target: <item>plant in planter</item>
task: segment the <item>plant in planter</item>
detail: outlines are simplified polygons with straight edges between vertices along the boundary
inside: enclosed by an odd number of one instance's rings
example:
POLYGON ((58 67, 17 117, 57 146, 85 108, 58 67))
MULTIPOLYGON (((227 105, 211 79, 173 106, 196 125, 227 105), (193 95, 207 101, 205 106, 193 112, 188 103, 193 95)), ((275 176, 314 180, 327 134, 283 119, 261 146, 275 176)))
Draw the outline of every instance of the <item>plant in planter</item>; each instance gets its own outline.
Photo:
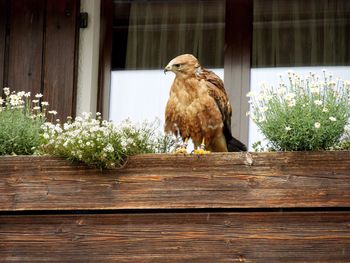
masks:
POLYGON ((97 118, 93 118, 91 113, 83 113, 83 117, 76 117, 75 120, 68 118, 66 123, 62 124, 58 123, 47 122, 43 124, 42 144, 38 150, 38 154, 48 154, 63 157, 73 161, 80 161, 92 166, 102 169, 118 167, 123 164, 127 156, 143 153, 150 153, 165 152, 169 151, 174 142, 172 138, 157 132, 157 126, 153 123, 144 122, 138 125, 132 123, 129 119, 119 125, 115 125, 114 123, 101 119, 100 114, 97 112, 97 118))
POLYGON ((133 124, 129 119, 118 125, 102 119, 99 113, 97 113, 97 118, 93 118, 91 113, 83 113, 83 117, 78 117, 73 120, 69 116, 66 123, 62 124, 57 119, 56 122, 52 120, 57 113, 55 110, 47 111, 48 102, 41 101, 42 95, 37 93, 32 101, 30 92, 10 92, 10 88, 4 88, 5 99, 0 98, 0 155, 51 155, 63 157, 73 161, 80 161, 100 169, 117 167, 122 165, 127 156, 143 153, 159 153, 171 151, 175 141, 173 137, 164 134, 158 131, 159 122, 144 122, 140 124, 133 124), (46 122, 46 115, 51 115, 51 122, 46 122))
MULTIPOLYGON (((269 142, 269 147, 273 150, 294 151, 317 150, 329 149, 338 144, 343 134, 350 115, 349 105, 350 85, 348 81, 344 81, 340 79, 333 80, 332 75, 323 70, 323 79, 313 73, 303 77, 291 72, 288 73, 288 81, 284 82, 283 77, 280 75, 280 82, 277 88, 263 84, 259 93, 255 94, 251 92, 247 94, 251 108, 248 114, 252 120, 253 120, 269 142)), ((254 145, 259 149, 259 144, 254 145)))
POLYGON ((18 92, 11 92, 9 88, 3 88, 5 99, 0 98, 0 155, 30 155, 34 153, 36 147, 40 146, 40 129, 45 120, 45 114, 48 103, 43 101, 40 102, 42 95, 37 93, 34 100, 31 100, 31 93, 22 91, 18 92))

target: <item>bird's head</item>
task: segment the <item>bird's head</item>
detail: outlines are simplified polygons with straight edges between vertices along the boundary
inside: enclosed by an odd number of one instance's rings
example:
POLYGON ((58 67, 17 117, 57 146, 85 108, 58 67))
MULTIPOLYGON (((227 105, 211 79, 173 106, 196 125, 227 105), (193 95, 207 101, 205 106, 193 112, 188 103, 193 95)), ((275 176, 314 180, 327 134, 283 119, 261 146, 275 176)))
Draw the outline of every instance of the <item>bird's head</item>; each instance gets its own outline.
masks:
POLYGON ((185 54, 178 56, 171 60, 168 64, 164 69, 164 73, 171 71, 176 74, 177 77, 184 76, 193 75, 195 74, 197 69, 200 68, 200 65, 197 59, 197 58, 190 54, 185 54))

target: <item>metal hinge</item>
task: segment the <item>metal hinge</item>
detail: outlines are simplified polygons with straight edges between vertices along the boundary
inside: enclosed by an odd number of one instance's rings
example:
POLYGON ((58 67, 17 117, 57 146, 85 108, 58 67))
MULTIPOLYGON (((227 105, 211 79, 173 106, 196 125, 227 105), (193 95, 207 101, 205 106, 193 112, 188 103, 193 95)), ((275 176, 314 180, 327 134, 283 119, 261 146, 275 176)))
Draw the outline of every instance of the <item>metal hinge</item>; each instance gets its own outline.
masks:
POLYGON ((88 13, 86 12, 81 12, 79 15, 79 27, 82 28, 87 28, 88 26, 88 13))

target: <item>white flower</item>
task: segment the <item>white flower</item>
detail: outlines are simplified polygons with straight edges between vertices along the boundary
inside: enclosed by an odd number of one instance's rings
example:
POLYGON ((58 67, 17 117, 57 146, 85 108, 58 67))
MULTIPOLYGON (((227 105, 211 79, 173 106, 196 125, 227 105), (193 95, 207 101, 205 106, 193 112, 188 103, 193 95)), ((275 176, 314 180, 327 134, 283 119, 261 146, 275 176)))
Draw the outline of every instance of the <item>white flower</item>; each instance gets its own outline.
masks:
POLYGON ((9 100, 10 105, 14 107, 17 106, 24 104, 24 102, 21 98, 21 97, 15 94, 11 94, 9 97, 10 102, 9 100))
POLYGON ((281 87, 277 89, 277 93, 278 95, 282 95, 282 94, 286 93, 286 88, 282 87, 281 87))
POLYGON ((348 125, 344 125, 346 126, 344 127, 345 131, 350 131, 350 124, 346 124, 348 125))
POLYGON ((1 97, 0 100, 0 107, 4 102, 4 101, 1 97))
POLYGON ((42 104, 40 105, 44 106, 48 106, 50 104, 48 102, 44 101, 40 103, 42 104))
POLYGON ((293 93, 289 93, 285 95, 285 99, 287 100, 291 100, 295 98, 295 94, 293 93))
POLYGON ((39 93, 35 95, 35 98, 40 98, 44 96, 40 93, 39 93))
POLYGON ((315 128, 318 129, 320 128, 321 124, 319 122, 315 122, 314 125, 315 128))
POLYGON ((271 95, 267 95, 266 98, 267 101, 269 101, 274 97, 271 95))
POLYGON ((268 109, 269 108, 265 106, 261 108, 262 113, 263 112, 266 112, 268 109))
POLYGON ((17 91, 17 96, 22 97, 24 96, 25 92, 23 91, 19 91, 18 93, 17 91))
POLYGON ((31 92, 28 92, 24 94, 24 97, 28 97, 27 98, 31 96, 31 92))
POLYGON ((247 111, 246 114, 246 116, 249 116, 250 115, 250 111, 247 111))
POLYGON ((288 102, 288 107, 294 107, 296 104, 296 100, 293 99, 288 102))
POLYGON ((92 113, 90 112, 82 112, 82 115, 85 120, 90 119, 92 115, 92 113))
POLYGON ((320 89, 316 86, 310 88, 311 93, 315 94, 319 94, 320 93, 320 89))
POLYGON ((249 97, 255 97, 256 95, 257 94, 253 91, 251 91, 247 93, 246 96, 249 97))
POLYGON ((8 87, 4 87, 6 88, 3 88, 4 93, 7 97, 10 93, 10 89, 8 87))
POLYGON ((259 101, 263 101, 266 97, 264 93, 259 93, 258 98, 259 101))
POLYGON ((108 144, 107 145, 104 149, 105 152, 114 152, 114 148, 113 147, 110 143, 108 144))
POLYGON ((57 111, 53 110, 47 112, 50 114, 55 115, 57 114, 57 111))
POLYGON ((71 126, 70 124, 66 123, 64 123, 63 128, 64 130, 68 130, 71 126))
POLYGON ((38 103, 40 101, 38 100, 32 100, 33 103, 38 103))
POLYGON ((331 116, 330 118, 329 116, 329 120, 333 122, 337 121, 336 120, 336 118, 331 116))
POLYGON ((33 107, 34 110, 40 110, 40 107, 38 106, 33 107))
POLYGON ((329 111, 328 108, 324 107, 322 111, 324 112, 328 112, 329 111))
POLYGON ((265 116, 263 116, 259 118, 258 122, 265 122, 266 120, 265 116))
POLYGON ((286 126, 285 129, 286 131, 290 131, 291 129, 291 127, 290 126, 286 126))
POLYGON ((57 133, 62 133, 62 128, 58 125, 56 125, 54 129, 57 133))
POLYGON ((320 100, 316 100, 313 102, 317 105, 322 105, 323 102, 320 100))

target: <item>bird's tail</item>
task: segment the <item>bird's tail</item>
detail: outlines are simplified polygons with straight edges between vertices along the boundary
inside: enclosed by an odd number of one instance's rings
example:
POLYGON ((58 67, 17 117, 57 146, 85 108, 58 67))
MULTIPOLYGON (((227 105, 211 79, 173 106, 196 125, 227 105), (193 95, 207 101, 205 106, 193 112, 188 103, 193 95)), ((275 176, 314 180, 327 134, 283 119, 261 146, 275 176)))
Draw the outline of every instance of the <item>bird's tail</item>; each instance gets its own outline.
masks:
POLYGON ((232 136, 231 132, 227 127, 225 124, 224 129, 224 130, 223 130, 227 145, 228 152, 234 152, 247 151, 247 148, 245 144, 244 144, 240 141, 232 136))
POLYGON ((227 147, 229 152, 236 152, 243 151, 247 151, 247 148, 245 144, 244 144, 240 141, 232 136, 230 140, 227 140, 227 147))

